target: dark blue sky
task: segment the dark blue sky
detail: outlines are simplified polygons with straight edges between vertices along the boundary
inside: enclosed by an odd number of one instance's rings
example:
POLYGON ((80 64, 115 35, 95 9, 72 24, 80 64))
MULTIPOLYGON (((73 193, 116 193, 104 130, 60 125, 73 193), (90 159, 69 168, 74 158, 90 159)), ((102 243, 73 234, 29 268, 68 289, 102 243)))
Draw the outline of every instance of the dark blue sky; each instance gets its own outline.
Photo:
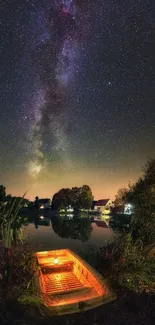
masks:
POLYGON ((60 9, 59 5, 61 1, 37 1, 2 1, 3 16, 1 22, 2 26, 1 53, 1 83, 0 140, 0 182, 7 186, 9 191, 15 194, 21 194, 29 187, 29 198, 37 194, 43 196, 50 196, 57 190, 62 187, 81 185, 85 183, 91 186, 95 196, 102 198, 109 196, 113 196, 119 187, 127 185, 128 181, 134 181, 139 174, 141 166, 145 163, 149 156, 154 156, 155 146, 155 66, 153 62, 153 53, 155 46, 155 24, 153 2, 148 4, 144 1, 87 1, 79 5, 79 1, 66 1, 66 6, 60 9))

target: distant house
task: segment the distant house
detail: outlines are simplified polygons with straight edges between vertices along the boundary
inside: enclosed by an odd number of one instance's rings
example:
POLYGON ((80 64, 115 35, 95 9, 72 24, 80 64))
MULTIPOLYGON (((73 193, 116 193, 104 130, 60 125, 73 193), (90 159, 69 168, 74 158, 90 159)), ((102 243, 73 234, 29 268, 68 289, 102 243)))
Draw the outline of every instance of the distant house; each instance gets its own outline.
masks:
POLYGON ((47 198, 45 199, 39 199, 38 201, 40 209, 45 209, 50 208, 51 204, 51 200, 47 198))
POLYGON ((94 207, 94 211, 99 212, 103 214, 109 214, 111 211, 112 206, 113 208, 113 204, 112 200, 108 199, 101 199, 103 200, 99 200, 95 202, 94 207))
POLYGON ((91 209, 94 210, 95 204, 96 206, 97 201, 92 201, 91 209))

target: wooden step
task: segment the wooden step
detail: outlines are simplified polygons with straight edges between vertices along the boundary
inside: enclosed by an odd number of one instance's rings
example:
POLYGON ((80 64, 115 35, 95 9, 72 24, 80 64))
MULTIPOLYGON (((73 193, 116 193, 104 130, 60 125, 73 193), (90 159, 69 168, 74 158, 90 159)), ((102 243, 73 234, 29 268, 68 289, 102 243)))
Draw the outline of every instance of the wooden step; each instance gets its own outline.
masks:
POLYGON ((45 295, 46 294, 58 294, 67 292, 71 292, 83 289, 85 289, 84 285, 83 285, 73 272, 64 272, 62 273, 43 274, 42 275, 42 283, 45 295))

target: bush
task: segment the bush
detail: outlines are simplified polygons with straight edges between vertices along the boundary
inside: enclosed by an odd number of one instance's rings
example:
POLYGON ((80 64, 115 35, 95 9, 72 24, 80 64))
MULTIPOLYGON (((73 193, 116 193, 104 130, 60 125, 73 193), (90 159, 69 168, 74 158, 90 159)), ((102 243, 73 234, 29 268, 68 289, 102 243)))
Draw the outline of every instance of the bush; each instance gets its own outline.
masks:
MULTIPOLYGON (((36 260, 34 256, 34 254, 30 245, 25 242, 25 243, 21 244, 17 244, 17 246, 12 247, 11 251, 10 262, 11 267, 7 288, 7 299, 17 299, 23 292, 28 290, 31 292, 35 291, 34 290, 34 284, 33 280, 34 276, 38 269, 36 260)), ((3 271, 5 266, 4 263, 4 251, 2 248, 0 251, 1 266, 0 273, 2 274, 3 271)), ((1 294, 3 295, 3 293, 1 290, 1 294)), ((3 283, 3 280, 0 281, 3 283)), ((2 290, 2 285, 1 288, 2 290)))
POLYGON ((142 242, 133 240, 131 233, 125 234, 117 238, 113 244, 106 248, 102 249, 102 265, 108 265, 107 273, 113 283, 118 286, 131 289, 137 292, 155 292, 155 262, 154 258, 155 254, 155 246, 147 247, 147 248, 143 246, 142 242))

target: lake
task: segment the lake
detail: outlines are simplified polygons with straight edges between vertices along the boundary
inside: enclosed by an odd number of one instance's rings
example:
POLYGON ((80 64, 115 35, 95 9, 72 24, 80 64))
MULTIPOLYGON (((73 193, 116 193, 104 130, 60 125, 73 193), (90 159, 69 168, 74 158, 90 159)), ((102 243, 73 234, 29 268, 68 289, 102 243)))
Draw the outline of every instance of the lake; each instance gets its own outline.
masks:
POLYGON ((91 218, 81 217, 75 217, 71 216, 67 217, 55 217, 49 218, 42 215, 35 217, 26 227, 26 232, 29 240, 34 250, 37 251, 59 249, 64 248, 68 248, 75 252, 80 253, 82 250, 87 251, 90 247, 95 248, 102 246, 106 246, 113 241, 115 235, 112 229, 108 225, 108 221, 102 217, 95 219, 95 222, 91 222, 91 218))

